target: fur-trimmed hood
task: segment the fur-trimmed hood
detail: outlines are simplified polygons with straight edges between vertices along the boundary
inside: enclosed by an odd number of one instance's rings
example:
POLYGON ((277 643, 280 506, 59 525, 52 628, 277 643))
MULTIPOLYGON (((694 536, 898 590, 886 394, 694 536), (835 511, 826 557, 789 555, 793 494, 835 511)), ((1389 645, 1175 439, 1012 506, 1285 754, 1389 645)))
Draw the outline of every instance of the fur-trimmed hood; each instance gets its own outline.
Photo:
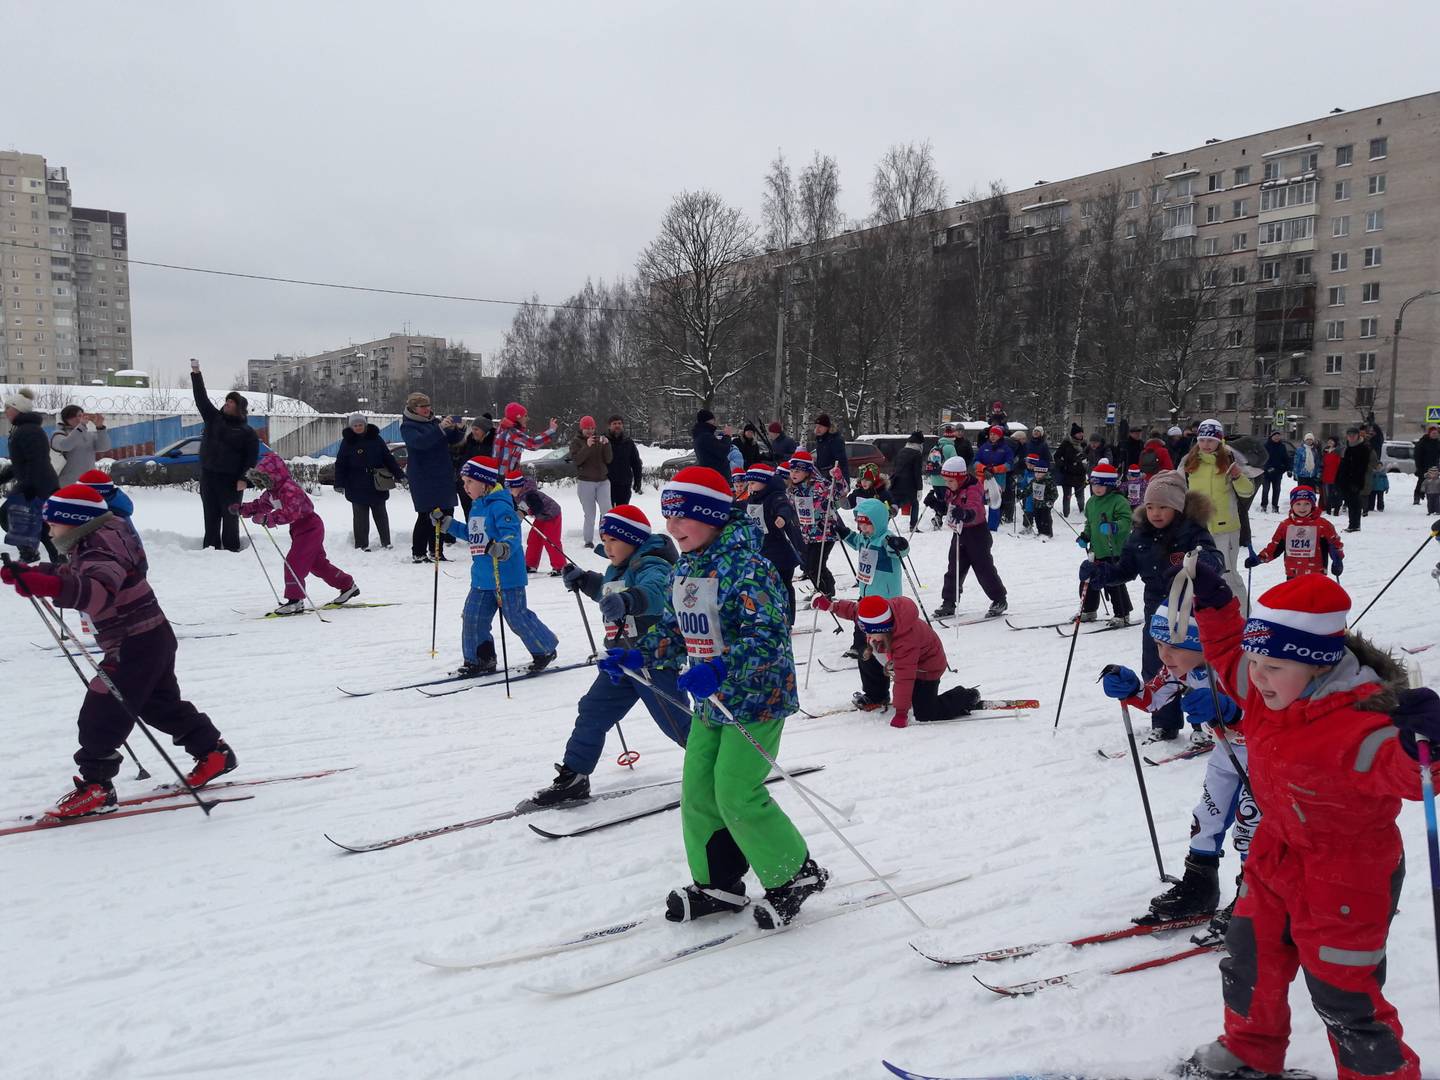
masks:
POLYGON ((1367 682, 1380 681, 1383 689, 1355 703, 1356 708, 1378 712, 1391 712, 1399 705, 1398 693, 1408 687, 1408 676, 1402 663, 1389 652, 1384 650, 1356 632, 1346 632, 1346 656, 1317 683, 1311 700, 1321 698, 1327 694, 1367 682))

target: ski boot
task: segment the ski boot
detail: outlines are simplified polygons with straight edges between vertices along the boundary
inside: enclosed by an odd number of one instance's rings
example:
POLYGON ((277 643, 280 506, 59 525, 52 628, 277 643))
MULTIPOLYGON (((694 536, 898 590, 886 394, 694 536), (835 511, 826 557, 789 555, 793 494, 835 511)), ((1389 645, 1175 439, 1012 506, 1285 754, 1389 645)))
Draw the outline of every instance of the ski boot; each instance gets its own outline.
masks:
POLYGON ((1192 936, 1192 942, 1197 945, 1208 946, 1220 945, 1224 943, 1243 881, 1243 870, 1236 878, 1237 892, 1228 905, 1216 912, 1205 929, 1192 936))
POLYGON ((357 585, 352 584, 352 586, 340 592, 327 606, 334 607, 342 606, 359 595, 360 591, 357 585))
POLYGON ((1133 921, 1141 925, 1215 912, 1219 898, 1218 872, 1219 856, 1190 852, 1185 861, 1185 869, 1182 881, 1151 900, 1149 913, 1133 921))
POLYGON ((476 677, 486 673, 479 663, 466 660, 457 668, 447 673, 452 678, 463 679, 476 677))
POLYGON ((556 659, 558 654, 552 650, 552 652, 541 654, 532 654, 532 661, 524 670, 526 674, 537 674, 545 669, 556 659))
POLYGON ((1314 1080, 1314 1074, 1298 1070, 1288 1069, 1279 1074, 1269 1074, 1248 1066, 1217 1040, 1196 1050, 1194 1054, 1179 1067, 1179 1075, 1190 1080, 1314 1080))
POLYGON ((54 807, 44 814, 46 819, 63 820, 114 812, 117 808, 117 795, 110 781, 88 782, 79 777, 73 777, 74 789, 60 798, 54 807))
POLYGON ((234 770, 238 764, 236 756, 223 739, 218 742, 213 750, 195 758, 195 764, 185 778, 185 782, 192 788, 199 789, 219 776, 234 770))
POLYGON ((1080 611, 1072 621, 1077 621, 1081 623, 1091 623, 1097 621, 1098 613, 1094 611, 1080 611))
POLYGON ((589 778, 587 774, 575 772, 562 764, 555 764, 557 776, 551 785, 538 791, 531 800, 536 806, 551 806, 563 803, 583 801, 590 797, 589 778))
POLYGON ((1178 739, 1179 735, 1179 729, 1172 730, 1152 727, 1139 741, 1140 746, 1146 746, 1178 739))
POLYGON ((563 576, 564 570, 563 568, 552 568, 548 575, 550 578, 563 576))
POLYGON ((305 609, 305 602, 302 598, 283 602, 278 608, 274 610, 273 614, 277 616, 287 616, 304 613, 305 609))
POLYGON ((829 871, 819 867, 808 855, 791 881, 772 889, 767 889, 763 900, 755 905, 752 912, 757 925, 764 930, 771 930, 780 925, 788 925, 798 913, 805 900, 811 895, 823 890, 830 877, 829 871))
POLYGON ((951 617, 955 615, 956 608, 954 601, 943 601, 942 604, 931 612, 932 618, 941 619, 951 617))
POLYGON ((1203 726, 1192 726, 1189 738, 1189 745, 1191 749, 1199 750, 1203 749, 1207 750, 1213 748, 1215 741, 1213 735, 1203 726))
POLYGON ((714 914, 738 912, 748 905, 745 883, 741 880, 724 888, 697 884, 688 885, 678 890, 673 890, 667 895, 665 918, 672 922, 683 922, 696 920, 714 914))
POLYGON ((843 658, 858 660, 861 658, 861 650, 857 647, 852 645, 841 654, 843 658))
POLYGON ((1110 628, 1122 628, 1127 627, 1131 624, 1128 616, 1115 615, 1108 619, 1106 625, 1110 628))
POLYGON ((890 701, 878 701, 869 697, 864 691, 857 691, 852 696, 852 704, 861 711, 877 711, 889 707, 890 701))
POLYGON ((1008 609, 1008 604, 1007 600, 1003 599, 994 602, 990 605, 985 614, 985 619, 992 619, 1003 615, 1008 609))

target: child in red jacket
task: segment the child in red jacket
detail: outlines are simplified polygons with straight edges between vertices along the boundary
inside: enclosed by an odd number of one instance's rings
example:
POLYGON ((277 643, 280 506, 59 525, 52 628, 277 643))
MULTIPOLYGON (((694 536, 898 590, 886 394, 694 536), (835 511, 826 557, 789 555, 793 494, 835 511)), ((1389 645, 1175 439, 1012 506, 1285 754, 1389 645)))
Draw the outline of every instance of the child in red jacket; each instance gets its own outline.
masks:
POLYGON ((1212 1078, 1281 1073, 1290 1034, 1289 985, 1302 967, 1314 1006, 1327 1027, 1340 1080, 1362 1077, 1420 1080, 1419 1059, 1405 1043, 1396 1010, 1383 996, 1387 935, 1404 876, 1403 844, 1395 822, 1403 799, 1420 799, 1417 736, 1440 740, 1440 700, 1432 690, 1404 690, 1403 668, 1346 628, 1351 599, 1337 583, 1321 574, 1303 574, 1263 593, 1247 621, 1219 572, 1201 564, 1193 569, 1196 616, 1204 652, 1228 693, 1244 706, 1252 790, 1265 818, 1252 843, 1242 890, 1225 940, 1229 956, 1222 961, 1225 1033, 1191 1058, 1191 1072, 1212 1078))
POLYGON ((1306 486, 1296 486, 1290 493, 1291 514, 1277 527, 1270 543, 1258 553, 1244 559, 1246 569, 1268 562, 1283 552, 1287 580, 1303 574, 1324 574, 1328 563, 1331 573, 1338 579, 1343 569, 1343 545, 1333 525, 1318 512, 1316 491, 1306 486))

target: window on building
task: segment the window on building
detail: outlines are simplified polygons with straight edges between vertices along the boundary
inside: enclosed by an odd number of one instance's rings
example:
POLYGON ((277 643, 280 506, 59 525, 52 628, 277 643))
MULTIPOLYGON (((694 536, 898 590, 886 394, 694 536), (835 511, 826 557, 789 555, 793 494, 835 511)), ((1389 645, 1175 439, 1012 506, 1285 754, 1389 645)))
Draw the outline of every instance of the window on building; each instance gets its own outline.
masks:
POLYGON ((1293 265, 1294 274, 1298 277, 1309 277, 1312 273, 1312 257, 1307 255, 1295 258, 1293 265))
POLYGON ((1228 301, 1228 314, 1233 317, 1245 315, 1245 301, 1243 297, 1241 298, 1233 298, 1228 301))
POLYGON ((1219 286, 1220 274, 1219 270, 1212 269, 1204 271, 1201 278, 1203 288, 1215 288, 1219 286))
POLYGON ((1128 220, 1125 224, 1125 229, 1124 234, 1125 238, 1135 238, 1138 234, 1138 226, 1136 222, 1132 220, 1128 220))
POLYGON ((1271 281, 1279 279, 1280 269, 1280 260, 1262 260, 1259 265, 1259 280, 1264 281, 1271 281))
POLYGON ((1380 173, 1370 175, 1367 180, 1368 188, 1368 196, 1380 195, 1386 193, 1386 174, 1380 173))
POLYGON ((1365 339, 1372 339, 1378 337, 1378 319, 1373 317, 1368 318, 1362 318, 1360 321, 1360 338, 1365 339))
POLYGON ((1211 204, 1206 206, 1205 211, 1205 220, 1206 224, 1212 224, 1221 221, 1221 207, 1217 204, 1211 204))
POLYGON ((1248 249, 1248 233, 1244 232, 1233 234, 1231 251, 1242 251, 1248 249))
POLYGON ((1337 201, 1344 201, 1351 198, 1350 180, 1341 180, 1334 183, 1334 199, 1337 201))
POLYGON ((1258 242, 1263 245, 1311 238, 1314 234, 1315 217, 1292 218, 1261 224, 1258 235, 1258 242))
POLYGON ((1207 191, 1212 192, 1223 190, 1223 172, 1216 172, 1208 174, 1207 181, 1207 191))
POLYGON ((1165 198, 1166 185, 1162 184, 1156 184, 1151 186, 1152 204, 1157 205, 1161 204, 1165 198))
POLYGON ((1240 374, 1240 362, 1235 360, 1225 361, 1225 377, 1231 379, 1239 378, 1240 374))
POLYGON ((1345 286, 1331 286, 1328 290, 1328 306, 1334 307, 1343 306, 1345 302, 1345 286))
POLYGON ((1262 191, 1261 196, 1260 209, 1262 213, 1294 206, 1315 203, 1317 183, 1313 180, 1300 183, 1294 183, 1281 187, 1272 188, 1262 191))
POLYGON ((1376 267, 1382 265, 1382 248, 1378 246, 1365 248, 1363 252, 1363 265, 1366 267, 1376 267))
POLYGON ((1325 365, 1324 369, 1326 374, 1340 374, 1343 370, 1343 354, 1327 354, 1325 357, 1325 365))
POLYGON ((1200 318, 1205 319, 1214 319, 1217 314, 1217 306, 1214 300, 1202 302, 1199 311, 1200 318))
POLYGON ((1384 227, 1384 210, 1373 210, 1366 213, 1365 231, 1368 233, 1383 231, 1384 227))
POLYGON ((1357 368, 1360 374, 1373 374, 1376 370, 1376 363, 1377 353, 1372 351, 1357 353, 1357 368))
POLYGON ((1339 341, 1344 340, 1344 320, 1331 320, 1326 322, 1326 340, 1333 341, 1339 341))
POLYGON ((1235 266, 1231 268, 1230 281, 1231 285, 1242 285, 1246 283, 1247 277, 1247 267, 1243 266, 1235 266))
POLYGON ((1279 161, 1272 161, 1264 163, 1262 181, 1272 181, 1280 178, 1280 165, 1279 161))
POLYGON ((1379 137, 1369 140, 1369 156, 1370 160, 1376 160, 1388 157, 1388 137, 1379 137))
POLYGON ((1348 252, 1340 251, 1342 252, 1332 252, 1330 266, 1331 272, 1342 272, 1348 270, 1348 252))
POLYGON ((1232 218, 1242 218, 1248 215, 1248 210, 1249 198, 1232 200, 1232 218))
POLYGON ((1327 388, 1322 390, 1322 408, 1329 410, 1337 410, 1340 406, 1341 389, 1337 388, 1327 388))
POLYGON ((1348 237, 1350 232, 1350 217, 1347 215, 1332 218, 1332 237, 1339 238, 1344 237, 1348 237))
POLYGON ((1362 284, 1362 303, 1374 303, 1380 301, 1381 290, 1380 283, 1376 282, 1367 282, 1362 284))
POLYGON ((1355 403, 1357 407, 1364 408, 1373 408, 1375 401, 1375 387, 1358 387, 1355 391, 1355 403))
POLYGON ((1202 393, 1198 395, 1198 408, 1201 413, 1208 413, 1214 411, 1215 401, 1215 395, 1212 393, 1202 393))
POLYGON ((1306 403, 1306 390, 1291 390, 1288 392, 1288 408, 1295 410, 1304 408, 1306 403))
POLYGON ((1319 156, 1318 151, 1312 151, 1300 155, 1299 166, 1301 172, 1312 172, 1318 169, 1318 160, 1319 156))
POLYGON ((1172 194, 1179 199, 1193 194, 1194 187, 1193 177, 1185 177, 1175 180, 1172 184, 1172 194))
POLYGON ((1233 411, 1238 409, 1239 405, 1239 393, 1233 392, 1227 392, 1223 395, 1224 409, 1227 411, 1233 411))
POLYGON ((1248 165, 1239 167, 1233 169, 1233 185, 1238 186, 1250 183, 1251 167, 1248 165))
POLYGON ((1140 194, 1139 190, 1130 190, 1125 193, 1125 207, 1128 209, 1137 209, 1140 204, 1140 194))
POLYGON ((1353 144, 1336 146, 1335 161, 1336 167, 1343 167, 1351 165, 1353 161, 1353 144))
POLYGON ((1244 343, 1244 333, 1243 329, 1234 329, 1227 334, 1226 343, 1226 347, 1241 347, 1244 343))
POLYGON ((1205 239, 1203 243, 1202 254, 1209 256, 1218 255, 1220 252, 1219 239, 1216 237, 1210 237, 1205 239))

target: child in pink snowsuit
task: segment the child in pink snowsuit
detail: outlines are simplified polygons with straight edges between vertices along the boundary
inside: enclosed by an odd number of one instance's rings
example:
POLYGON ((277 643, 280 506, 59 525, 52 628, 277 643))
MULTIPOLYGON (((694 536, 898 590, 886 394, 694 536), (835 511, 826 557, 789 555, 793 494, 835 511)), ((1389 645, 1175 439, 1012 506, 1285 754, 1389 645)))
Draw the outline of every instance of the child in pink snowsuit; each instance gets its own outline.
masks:
POLYGON ((344 604, 360 593, 352 577, 329 562, 324 549, 324 526, 310 499, 293 479, 282 459, 272 451, 265 454, 247 475, 250 485, 264 489, 259 498, 237 506, 237 513, 267 527, 290 526, 291 546, 286 556, 285 601, 274 613, 278 615, 298 614, 305 610, 305 579, 312 573, 341 592, 330 605, 344 604))

